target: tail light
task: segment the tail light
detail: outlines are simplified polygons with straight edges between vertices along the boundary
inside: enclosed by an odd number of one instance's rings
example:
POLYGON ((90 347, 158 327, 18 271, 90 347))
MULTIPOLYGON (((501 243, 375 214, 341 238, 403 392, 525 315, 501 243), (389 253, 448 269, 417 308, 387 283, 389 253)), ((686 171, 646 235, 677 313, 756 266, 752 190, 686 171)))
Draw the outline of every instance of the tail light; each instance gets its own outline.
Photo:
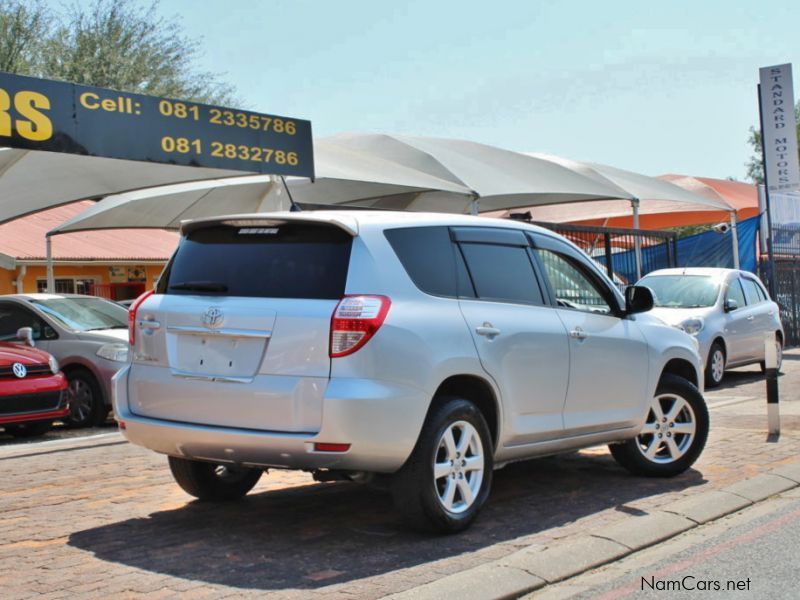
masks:
POLYGON ((342 357, 353 353, 365 345, 372 336, 376 333, 383 323, 391 305, 389 297, 374 295, 350 295, 341 299, 333 313, 331 325, 330 357, 342 357))
POLYGON ((154 290, 149 290, 137 298, 132 304, 129 309, 128 316, 129 342, 132 347, 135 342, 135 328, 137 312, 141 304, 154 293, 154 290))

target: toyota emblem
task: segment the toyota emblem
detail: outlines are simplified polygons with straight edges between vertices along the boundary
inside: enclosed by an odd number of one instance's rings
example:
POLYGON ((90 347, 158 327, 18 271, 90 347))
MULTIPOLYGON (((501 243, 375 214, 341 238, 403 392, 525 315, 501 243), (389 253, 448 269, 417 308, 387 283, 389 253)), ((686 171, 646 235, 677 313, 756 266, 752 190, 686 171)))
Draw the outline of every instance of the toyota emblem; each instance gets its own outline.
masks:
POLYGON ((224 318, 224 314, 221 308, 212 306, 207 309, 203 315, 202 321, 205 326, 211 329, 218 328, 223 324, 224 318))
POLYGON ((27 374, 27 369, 24 364, 18 363, 13 363, 12 368, 13 374, 18 378, 25 378, 27 374))

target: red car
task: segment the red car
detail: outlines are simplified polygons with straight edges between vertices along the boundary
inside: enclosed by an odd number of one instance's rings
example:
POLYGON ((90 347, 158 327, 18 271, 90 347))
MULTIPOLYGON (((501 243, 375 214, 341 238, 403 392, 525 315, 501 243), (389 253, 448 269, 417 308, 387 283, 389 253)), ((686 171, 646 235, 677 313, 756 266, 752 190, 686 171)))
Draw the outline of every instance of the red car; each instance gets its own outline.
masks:
POLYGON ((15 437, 26 437, 40 435, 49 430, 53 421, 66 417, 69 411, 67 392, 67 380, 59 370, 58 363, 50 354, 32 347, 18 344, 0 342, 0 427, 15 437))

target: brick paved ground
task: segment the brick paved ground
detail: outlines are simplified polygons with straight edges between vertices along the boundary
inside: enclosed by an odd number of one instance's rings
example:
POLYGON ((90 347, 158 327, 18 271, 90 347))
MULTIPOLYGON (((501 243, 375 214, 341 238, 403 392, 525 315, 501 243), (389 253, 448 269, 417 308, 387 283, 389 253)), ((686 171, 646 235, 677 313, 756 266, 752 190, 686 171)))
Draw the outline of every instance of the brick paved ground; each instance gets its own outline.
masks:
POLYGON ((724 388, 706 394, 712 408, 712 433, 706 451, 694 470, 668 481, 633 478, 617 467, 604 448, 513 465, 496 473, 494 491, 477 524, 464 535, 432 537, 406 532, 396 518, 388 494, 352 484, 315 484, 307 474, 272 471, 244 501, 221 507, 194 503, 172 482, 164 458, 105 435, 83 448, 65 449, 59 443, 35 446, 0 446, 0 586, 3 598, 47 597, 164 597, 213 598, 252 595, 273 597, 374 598, 409 588, 510 553, 527 545, 550 545, 579 532, 700 491, 720 487, 784 463, 800 461, 800 351, 787 352, 782 389, 783 434, 775 444, 766 442, 763 381, 756 369, 732 372, 724 388))

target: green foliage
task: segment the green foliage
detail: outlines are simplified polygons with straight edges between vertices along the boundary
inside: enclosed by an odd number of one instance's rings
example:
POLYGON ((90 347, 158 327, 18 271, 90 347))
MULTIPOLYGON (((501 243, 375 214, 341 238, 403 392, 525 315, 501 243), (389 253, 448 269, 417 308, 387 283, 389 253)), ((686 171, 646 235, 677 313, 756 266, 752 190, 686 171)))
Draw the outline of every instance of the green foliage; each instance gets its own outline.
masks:
MULTIPOLYGON (((764 180, 762 161, 761 134, 760 130, 754 127, 750 127, 749 132, 748 143, 751 147, 754 153, 750 158, 746 164, 747 171, 746 176, 752 183, 762 184, 764 180)), ((800 99, 795 106, 795 118, 797 125, 797 136, 799 142, 800 140, 800 99)))
POLYGON ((30 74, 38 73, 42 47, 42 41, 50 30, 51 24, 46 12, 38 1, 0 0, 0 70, 11 73, 30 74))
POLYGON ((236 104, 232 88, 218 80, 215 74, 198 71, 195 65, 199 56, 199 41, 185 36, 179 19, 159 17, 157 1, 142 9, 130 0, 96 0, 88 9, 74 3, 65 14, 50 16, 50 12, 37 0, 0 0, 0 70, 139 93, 219 104, 236 104))

